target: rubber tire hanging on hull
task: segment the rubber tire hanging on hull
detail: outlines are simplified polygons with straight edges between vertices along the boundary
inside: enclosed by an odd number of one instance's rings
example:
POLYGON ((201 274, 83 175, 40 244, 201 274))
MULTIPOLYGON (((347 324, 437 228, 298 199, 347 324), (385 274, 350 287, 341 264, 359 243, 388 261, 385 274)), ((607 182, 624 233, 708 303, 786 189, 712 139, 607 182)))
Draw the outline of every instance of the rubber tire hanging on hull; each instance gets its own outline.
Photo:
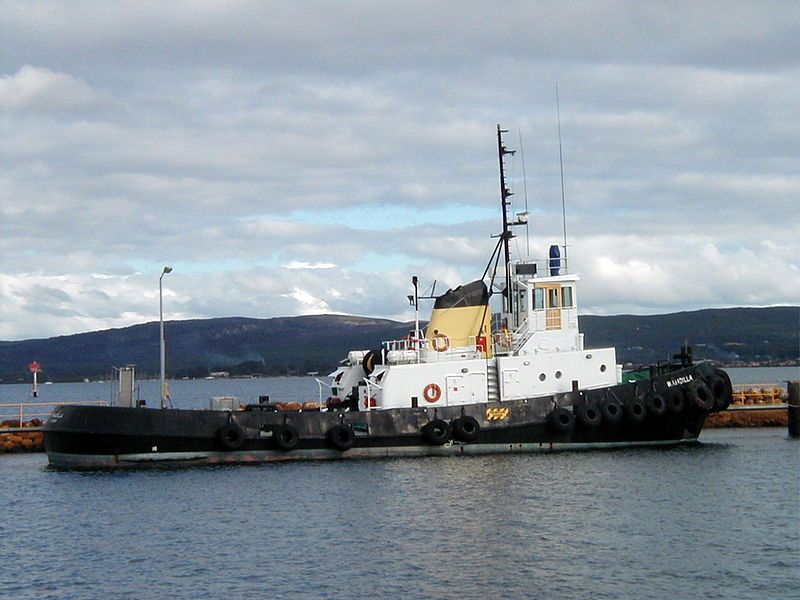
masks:
POLYGON ((575 424, 575 417, 572 411, 563 407, 557 407, 550 413, 549 420, 551 427, 556 431, 562 433, 567 433, 573 431, 575 424))
POLYGON ((674 387, 667 392, 666 401, 668 411, 676 415, 682 413, 685 408, 685 401, 683 393, 680 388, 674 387))
POLYGON ((473 416, 465 415, 454 420, 451 426, 453 437, 458 440, 464 442, 470 442, 474 441, 479 437, 480 431, 480 424, 473 416))
POLYGON ((450 439, 451 431, 450 424, 441 419, 434 419, 422 427, 421 432, 423 439, 429 443, 435 445, 443 445, 450 439))
POLYGON ((695 407, 704 412, 711 412, 714 408, 715 402, 711 391, 705 383, 701 381, 694 381, 686 390, 686 394, 689 400, 695 407))
POLYGON ((353 430, 342 424, 338 424, 329 430, 326 435, 327 442, 334 448, 341 451, 349 450, 352 447, 355 440, 355 436, 353 430))
POLYGON ((604 421, 610 424, 616 424, 620 423, 623 417, 623 409, 621 404, 615 398, 606 398, 601 405, 602 416, 604 421))
POLYGON ((244 432, 239 426, 232 422, 219 429, 217 433, 217 438, 224 450, 233 451, 240 449, 245 444, 245 436, 244 432))
POLYGON ((638 398, 634 397, 627 400, 624 405, 624 413, 627 420, 633 423, 640 423, 644 421, 647 415, 647 410, 644 402, 638 398))
POLYGON ((281 424, 273 428, 273 441, 278 448, 285 451, 289 451, 296 447, 299 442, 299 435, 297 429, 291 425, 287 424, 281 424))
POLYGON ((580 425, 589 428, 593 428, 599 426, 602 422, 602 413, 598 406, 593 402, 588 402, 577 407, 577 420, 580 425))
POLYGON ((732 400, 732 386, 726 373, 715 368, 715 375, 710 378, 709 385, 714 401, 714 411, 723 411, 728 408, 732 400))
POLYGON ((647 412, 650 416, 658 418, 664 416, 668 410, 666 401, 661 394, 651 392, 645 395, 644 402, 647 409, 647 412))

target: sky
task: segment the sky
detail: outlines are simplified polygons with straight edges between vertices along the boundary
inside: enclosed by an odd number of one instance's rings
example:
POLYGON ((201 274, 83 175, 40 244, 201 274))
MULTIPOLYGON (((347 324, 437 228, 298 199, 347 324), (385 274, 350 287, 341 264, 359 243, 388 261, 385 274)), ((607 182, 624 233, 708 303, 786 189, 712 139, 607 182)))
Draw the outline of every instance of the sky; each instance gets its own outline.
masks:
POLYGON ((175 269, 163 277, 165 320, 237 316, 264 318, 329 312, 410 320, 411 275, 440 291, 481 277, 501 222, 495 125, 507 128, 506 146, 523 150, 506 161, 515 212, 530 211, 529 228, 512 242, 513 258, 541 258, 551 243, 563 243, 556 82, 560 104, 569 269, 582 275, 577 301, 583 314, 653 314, 714 307, 800 304, 800 5, 796 2, 360 2, 148 2, 0 2, 0 341, 36 338, 121 327, 158 319, 158 278, 166 264, 175 269))

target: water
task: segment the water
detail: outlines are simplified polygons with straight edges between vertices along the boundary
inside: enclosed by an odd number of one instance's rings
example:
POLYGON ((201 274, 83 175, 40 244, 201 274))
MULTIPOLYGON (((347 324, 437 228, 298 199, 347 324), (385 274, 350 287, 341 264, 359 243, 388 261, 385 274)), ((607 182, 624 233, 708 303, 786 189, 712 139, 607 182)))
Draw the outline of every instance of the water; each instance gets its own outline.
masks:
MULTIPOLYGON (((209 398, 213 396, 228 395, 239 397, 242 403, 256 403, 260 395, 270 395, 271 401, 298 401, 319 400, 320 388, 314 377, 278 377, 272 378, 200 380, 172 380, 168 382, 173 403, 176 408, 199 408, 208 407, 209 398)), ((110 401, 112 397, 112 382, 91 382, 87 383, 61 383, 39 386, 39 396, 36 400, 41 402, 84 401, 110 401)), ((788 380, 800 380, 800 367, 760 367, 756 368, 726 368, 734 384, 746 384, 767 383, 784 384, 788 380)), ((30 384, 0 384, 0 404, 30 401, 30 384)), ((138 381, 138 397, 146 400, 148 406, 159 406, 159 382, 155 380, 138 381)), ((323 386, 323 399, 329 395, 327 388, 323 386)))
POLYGON ((734 384, 775 384, 785 386, 786 382, 790 380, 800 380, 800 366, 792 367, 761 367, 727 368, 725 369, 734 384))
MULTIPOLYGON (((701 446, 531 455, 379 460, 138 471, 73 473, 47 470, 45 454, 0 455, 0 598, 294 598, 688 598, 800 598, 800 442, 788 440, 784 428, 703 431, 701 446)), ((276 399, 315 398, 318 390, 312 378, 225 381, 173 382, 172 395, 180 406, 204 405, 210 395, 234 393, 248 402, 267 392, 276 399)), ((56 384, 42 387, 42 400, 84 399, 109 398, 104 384, 56 384)), ((25 386, 0 386, 0 401, 7 401, 14 388, 27 392, 25 386)), ((142 382, 148 393, 158 391, 158 382, 142 382)))
POLYGON ((708 430, 700 447, 534 455, 388 460, 116 472, 75 473, 48 471, 44 454, 0 456, 0 537, 3 541, 0 596, 4 598, 223 598, 274 597, 369 598, 581 598, 800 598, 800 541, 798 503, 800 443, 788 440, 783 429, 708 430))
MULTIPOLYGON (((257 403, 259 395, 269 395, 272 401, 319 401, 319 386, 314 377, 276 377, 271 378, 198 380, 172 380, 168 382, 173 405, 177 408, 208 408, 210 398, 214 396, 234 396, 240 398, 241 403, 257 403)), ((90 382, 88 383, 57 383, 39 386, 39 396, 34 400, 41 402, 85 401, 112 401, 112 382, 90 382)), ((8 403, 30 402, 30 384, 0 385, 0 405, 8 403)), ((142 380, 137 382, 138 390, 137 397, 145 400, 149 407, 159 407, 159 380, 142 380)), ((330 395, 327 387, 323 386, 323 399, 330 395)))

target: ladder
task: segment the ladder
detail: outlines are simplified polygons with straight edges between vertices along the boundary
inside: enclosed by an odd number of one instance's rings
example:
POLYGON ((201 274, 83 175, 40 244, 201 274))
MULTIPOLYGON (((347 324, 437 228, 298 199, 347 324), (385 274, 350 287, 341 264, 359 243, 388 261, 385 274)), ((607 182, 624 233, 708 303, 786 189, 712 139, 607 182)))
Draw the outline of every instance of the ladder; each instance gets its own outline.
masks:
POLYGON ((488 402, 498 402, 500 399, 498 373, 496 359, 489 359, 487 362, 487 398, 488 402))

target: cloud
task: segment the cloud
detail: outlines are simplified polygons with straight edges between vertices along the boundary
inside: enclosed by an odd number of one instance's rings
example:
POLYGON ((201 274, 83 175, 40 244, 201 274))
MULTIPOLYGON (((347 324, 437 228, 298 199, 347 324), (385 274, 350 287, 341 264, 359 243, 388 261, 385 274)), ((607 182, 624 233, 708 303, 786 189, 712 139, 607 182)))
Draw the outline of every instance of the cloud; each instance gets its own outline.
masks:
POLYGON ((14 75, 0 75, 0 109, 10 111, 51 113, 94 110, 101 111, 112 106, 110 95, 94 89, 83 81, 71 75, 24 64, 14 75))
POLYGON ((323 262, 311 263, 303 261, 292 261, 284 265, 283 264, 283 268, 292 270, 303 269, 315 270, 318 269, 331 269, 336 268, 336 263, 323 262))
POLYGON ((330 307, 326 301, 311 294, 309 291, 298 288, 294 288, 288 295, 299 303, 298 312, 303 315, 321 314, 330 313, 330 307))
POLYGON ((407 318, 410 275, 442 290, 482 275, 500 225, 495 124, 507 126, 506 145, 523 150, 506 161, 514 212, 530 209, 529 240, 520 227, 512 244, 513 256, 544 256, 550 243, 562 242, 560 171, 553 83, 559 82, 570 266, 581 273, 580 306, 590 312, 657 312, 714 306, 797 303, 800 262, 797 163, 800 122, 797 115, 800 8, 793 3, 706 2, 677 8, 635 3, 511 2, 499 13, 493 4, 446 2, 410 8, 406 3, 176 2, 127 5, 74 2, 27 3, 4 0, 0 32, 0 279, 0 340, 119 326, 154 319, 158 273, 168 263, 176 270, 165 280, 171 319, 237 315, 260 317, 326 312, 407 318))

